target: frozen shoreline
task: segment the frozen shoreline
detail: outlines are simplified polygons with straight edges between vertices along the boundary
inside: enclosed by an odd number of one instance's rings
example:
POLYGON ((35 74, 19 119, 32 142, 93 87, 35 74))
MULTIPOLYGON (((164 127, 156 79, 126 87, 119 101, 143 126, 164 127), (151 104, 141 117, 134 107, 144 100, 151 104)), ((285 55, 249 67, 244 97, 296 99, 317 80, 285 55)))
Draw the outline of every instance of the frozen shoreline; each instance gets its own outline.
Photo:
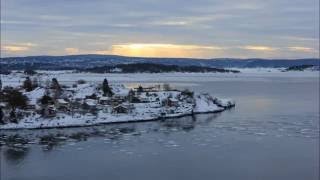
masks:
POLYGON ((177 118, 187 116, 191 116, 195 114, 216 113, 222 112, 235 106, 235 102, 233 100, 225 99, 217 99, 217 104, 213 103, 204 105, 207 99, 202 99, 204 97, 197 99, 197 104, 195 108, 191 109, 184 109, 184 112, 169 114, 162 116, 159 114, 152 113, 145 115, 137 115, 125 114, 117 115, 107 114, 100 112, 101 117, 85 116, 78 117, 64 116, 66 118, 60 119, 50 119, 50 120, 39 117, 36 119, 27 119, 22 121, 17 124, 11 123, 0 126, 0 130, 8 130, 31 129, 42 129, 59 128, 82 127, 98 125, 103 124, 130 123, 139 122, 150 121, 154 121, 173 118, 177 118))

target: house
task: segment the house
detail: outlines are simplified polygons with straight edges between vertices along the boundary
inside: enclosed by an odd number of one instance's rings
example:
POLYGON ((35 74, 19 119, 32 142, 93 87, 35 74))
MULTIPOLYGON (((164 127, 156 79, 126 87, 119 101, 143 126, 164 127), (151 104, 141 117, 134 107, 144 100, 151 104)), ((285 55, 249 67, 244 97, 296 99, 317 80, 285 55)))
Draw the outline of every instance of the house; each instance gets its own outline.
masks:
POLYGON ((125 97, 124 96, 116 95, 112 97, 110 101, 110 105, 115 106, 116 106, 124 102, 125 101, 125 97))
POLYGON ((126 103, 118 105, 113 108, 112 113, 118 113, 116 114, 121 113, 132 113, 133 109, 134 109, 134 105, 129 103, 126 103))
POLYGON ((125 106, 121 105, 117 105, 119 106, 115 106, 112 111, 112 113, 118 114, 123 113, 128 113, 128 110, 125 106))
POLYGON ((83 104, 84 109, 93 110, 97 109, 97 101, 93 99, 86 99, 83 104))
POLYGON ((35 110, 36 109, 36 105, 34 104, 29 104, 24 108, 27 110, 35 110))
POLYGON ((152 92, 157 91, 157 88, 155 87, 144 87, 140 86, 142 87, 139 86, 138 88, 134 88, 138 93, 138 91, 147 92, 152 92))
POLYGON ((139 97, 140 102, 145 103, 149 103, 150 101, 151 100, 147 97, 139 97))
POLYGON ((175 107, 179 106, 179 101, 176 99, 172 98, 168 98, 164 100, 164 105, 167 106, 171 107, 175 107))
POLYGON ((110 105, 111 103, 111 98, 109 97, 102 96, 104 97, 99 98, 99 104, 106 105, 110 105))
POLYGON ((57 109, 62 110, 69 110, 70 107, 69 102, 68 102, 63 99, 57 99, 55 103, 55 107, 56 105, 57 109))
POLYGON ((55 117, 56 115, 56 109, 54 105, 50 105, 48 106, 47 106, 42 109, 42 113, 44 117, 55 117))

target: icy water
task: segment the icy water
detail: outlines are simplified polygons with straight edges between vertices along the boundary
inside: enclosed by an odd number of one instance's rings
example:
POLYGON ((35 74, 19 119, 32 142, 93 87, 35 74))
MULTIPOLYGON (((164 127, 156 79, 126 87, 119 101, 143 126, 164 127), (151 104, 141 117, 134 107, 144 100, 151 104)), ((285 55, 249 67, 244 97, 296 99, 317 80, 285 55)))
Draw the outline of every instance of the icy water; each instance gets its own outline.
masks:
MULTIPOLYGON (((247 78, 239 80, 235 78, 227 81, 205 79, 196 77, 191 80, 182 82, 172 81, 179 88, 187 87, 196 91, 208 92, 221 97, 229 97, 236 100, 237 106, 233 109, 217 114, 206 114, 154 122, 109 125, 80 128, 41 130, 25 130, 18 133, 13 131, 0 133, 1 149, 1 180, 15 180, 19 179, 36 180, 52 180, 123 179, 139 180, 143 179, 164 180, 178 179, 191 180, 210 180, 214 179, 225 180, 235 179, 252 180, 282 180, 286 179, 295 180, 319 180, 319 82, 318 77, 271 77, 247 78)), ((131 81, 129 85, 135 85, 131 81)))

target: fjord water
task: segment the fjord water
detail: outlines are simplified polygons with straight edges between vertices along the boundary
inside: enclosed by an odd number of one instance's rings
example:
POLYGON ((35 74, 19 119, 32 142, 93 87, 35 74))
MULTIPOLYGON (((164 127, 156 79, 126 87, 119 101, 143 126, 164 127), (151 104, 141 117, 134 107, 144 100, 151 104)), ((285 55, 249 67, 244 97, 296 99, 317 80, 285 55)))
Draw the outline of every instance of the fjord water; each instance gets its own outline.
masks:
MULTIPOLYGON (((107 125, 90 127, 42 130, 30 130, 3 132, 12 135, 16 133, 23 138, 28 139, 28 143, 20 148, 5 145, 1 147, 1 176, 2 180, 26 179, 30 180, 55 179, 65 180, 74 179, 80 180, 91 179, 152 179, 156 180, 171 179, 199 180, 211 179, 281 180, 285 179, 296 180, 306 179, 311 180, 319 180, 319 77, 282 77, 273 76, 236 79, 236 77, 226 80, 208 77, 195 77, 188 81, 170 80, 176 87, 192 89, 197 92, 208 92, 221 97, 229 97, 235 100, 237 104, 235 108, 218 114, 205 114, 188 117, 152 122, 107 125), (50 143, 37 143, 41 137, 50 134, 68 138, 50 143), (77 134, 78 138, 72 135, 77 134)), ((130 81, 129 86, 136 82, 130 81)))

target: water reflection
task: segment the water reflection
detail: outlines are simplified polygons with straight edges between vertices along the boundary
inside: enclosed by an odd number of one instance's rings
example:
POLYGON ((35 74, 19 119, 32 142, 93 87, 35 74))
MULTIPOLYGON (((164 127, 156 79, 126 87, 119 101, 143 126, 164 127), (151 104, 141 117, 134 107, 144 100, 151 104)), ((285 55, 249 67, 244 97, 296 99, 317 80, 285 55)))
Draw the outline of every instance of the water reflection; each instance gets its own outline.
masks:
POLYGON ((28 154, 29 152, 29 148, 27 147, 23 147, 17 148, 7 147, 9 148, 4 148, 4 154, 5 160, 9 163, 14 164, 12 165, 20 164, 25 158, 28 154))
POLYGON ((0 142, 6 149, 4 155, 8 161, 19 162, 18 160, 23 158, 29 153, 29 147, 33 144, 40 145, 42 150, 45 152, 49 152, 69 144, 86 141, 91 138, 102 137, 107 141, 113 143, 117 143, 125 138, 123 137, 128 135, 133 136, 140 136, 146 133, 154 132, 168 134, 179 131, 188 132, 192 131, 199 125, 207 125, 220 115, 219 113, 217 114, 212 114, 198 115, 187 117, 167 119, 153 122, 147 122, 120 124, 113 124, 89 127, 70 128, 60 129, 25 130, 13 131, 4 131, 0 132, 0 142))

